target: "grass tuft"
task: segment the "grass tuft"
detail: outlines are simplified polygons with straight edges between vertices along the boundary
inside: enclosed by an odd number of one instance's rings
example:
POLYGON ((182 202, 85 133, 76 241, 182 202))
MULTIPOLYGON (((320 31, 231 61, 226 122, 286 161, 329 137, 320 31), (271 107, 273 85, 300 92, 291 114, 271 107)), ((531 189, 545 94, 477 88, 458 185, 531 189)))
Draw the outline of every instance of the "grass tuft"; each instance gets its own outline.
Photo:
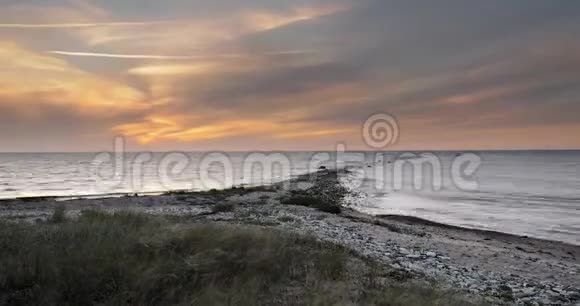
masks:
POLYGON ((49 222, 54 223, 62 223, 66 222, 67 219, 66 214, 66 207, 64 204, 60 204, 55 206, 52 214, 50 218, 49 217, 49 222))
POLYGON ((285 223, 295 222, 296 220, 297 219, 291 216, 285 215, 283 216, 281 216, 276 219, 279 221, 285 223))
POLYGON ((231 212, 235 211, 235 204, 226 202, 222 203, 219 203, 212 206, 212 212, 214 213, 218 213, 231 212))
POLYGON ((227 303, 230 299, 247 305, 259 304, 259 297, 269 292, 270 285, 300 279, 309 273, 318 278, 340 274, 342 250, 334 248, 323 248, 316 242, 295 236, 269 232, 254 228, 211 225, 191 225, 184 229, 177 229, 172 222, 164 218, 124 212, 110 214, 94 211, 82 212, 78 220, 71 220, 65 223, 29 225, 0 222, 0 304, 86 305, 93 304, 117 304, 150 305, 190 303, 194 301, 211 301, 215 304, 227 303), (308 263, 304 258, 312 258, 308 263))
POLYGON ((0 221, 0 305, 228 305, 297 305, 363 304, 378 305, 456 305, 452 303, 430 303, 431 295, 406 291, 393 296, 381 286, 369 286, 359 281, 361 273, 368 269, 368 264, 341 247, 308 238, 255 227, 184 223, 176 219, 125 212, 111 214, 95 211, 85 211, 77 218, 61 223, 28 224, 0 221), (406 300, 419 301, 418 304, 406 304, 406 300))
POLYGON ((281 199, 281 203, 287 205, 292 205, 310 207, 315 208, 321 211, 334 214, 340 214, 342 210, 340 204, 333 202, 323 198, 309 195, 302 195, 294 194, 289 197, 281 199))

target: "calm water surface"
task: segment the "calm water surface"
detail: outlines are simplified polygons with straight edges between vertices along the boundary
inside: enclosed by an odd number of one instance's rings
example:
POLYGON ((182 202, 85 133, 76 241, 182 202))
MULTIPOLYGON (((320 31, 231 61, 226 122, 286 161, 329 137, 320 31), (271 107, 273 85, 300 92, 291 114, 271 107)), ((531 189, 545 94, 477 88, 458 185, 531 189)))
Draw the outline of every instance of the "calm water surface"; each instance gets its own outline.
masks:
MULTIPOLYGON (((349 201, 358 210, 373 214, 393 214, 410 215, 444 223, 474 228, 494 230, 580 244, 580 151, 509 151, 505 152, 475 152, 483 161, 477 172, 471 178, 479 183, 477 190, 462 190, 456 187, 450 177, 450 165, 457 156, 457 152, 436 152, 442 171, 442 189, 433 191, 430 184, 434 174, 430 171, 423 171, 424 187, 418 190, 414 188, 413 181, 418 174, 409 167, 404 168, 402 190, 392 189, 394 179, 386 162, 395 161, 399 153, 367 153, 367 161, 348 165, 366 173, 363 183, 356 191, 363 191, 349 201)), ((227 153, 231 169, 225 169, 220 163, 215 163, 206 168, 200 167, 204 153, 187 153, 187 164, 172 163, 164 164, 164 154, 159 153, 153 154, 152 159, 133 170, 137 153, 126 154, 122 162, 123 167, 113 167, 113 163, 104 163, 97 167, 93 160, 96 155, 91 153, 43 154, 8 154, 0 154, 0 198, 9 198, 39 196, 76 196, 157 192, 179 189, 201 190, 247 184, 254 185, 263 183, 259 167, 244 173, 243 162, 248 153, 227 153)), ((290 162, 290 172, 285 172, 275 167, 272 173, 272 180, 279 181, 314 170, 326 159, 323 155, 313 159, 314 152, 285 153, 290 162)), ((325 162, 326 167, 333 167, 335 162, 325 162)))

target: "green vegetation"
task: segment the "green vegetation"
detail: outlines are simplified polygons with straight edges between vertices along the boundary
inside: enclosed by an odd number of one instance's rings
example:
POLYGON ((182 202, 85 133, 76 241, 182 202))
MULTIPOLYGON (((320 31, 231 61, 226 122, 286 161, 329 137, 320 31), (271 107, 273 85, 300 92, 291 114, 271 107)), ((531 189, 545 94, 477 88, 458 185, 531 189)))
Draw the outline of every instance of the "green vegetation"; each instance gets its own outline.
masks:
POLYGON ((184 220, 121 212, 110 214, 87 210, 76 219, 62 219, 61 223, 44 222, 37 225, 0 221, 0 304, 5 305, 292 305, 376 304, 381 305, 466 305, 429 289, 404 289, 387 286, 389 273, 378 273, 373 264, 354 255, 344 248, 319 242, 314 239, 296 236, 250 226, 230 226, 207 223, 202 224, 188 223, 184 220))
POLYGON ((235 205, 234 203, 226 202, 221 202, 223 203, 214 204, 216 205, 212 206, 212 212, 214 213, 229 212, 233 212, 235 209, 235 205))
POLYGON ((190 196, 194 195, 217 196, 242 195, 257 192, 275 193, 279 187, 275 185, 271 186, 265 186, 245 187, 243 186, 239 187, 235 186, 231 188, 222 190, 213 189, 206 191, 179 190, 174 190, 163 193, 163 195, 168 196, 190 196))
POLYGON ((292 205, 310 207, 315 208, 321 211, 334 214, 341 214, 341 208, 340 204, 329 200, 324 199, 320 197, 309 195, 304 195, 296 194, 290 196, 286 198, 281 199, 281 203, 287 205, 292 205))
POLYGON ((197 193, 193 191, 183 190, 171 190, 166 192, 165 192, 161 195, 170 196, 185 196, 195 194, 197 193))
POLYGON ((294 222, 297 220, 293 217, 291 216, 287 216, 287 215, 285 216, 281 216, 277 218, 277 220, 284 223, 290 222, 294 222))
POLYGON ((49 220, 50 222, 55 223, 61 223, 66 221, 66 207, 64 204, 60 204, 56 206, 55 205, 53 213, 49 220))

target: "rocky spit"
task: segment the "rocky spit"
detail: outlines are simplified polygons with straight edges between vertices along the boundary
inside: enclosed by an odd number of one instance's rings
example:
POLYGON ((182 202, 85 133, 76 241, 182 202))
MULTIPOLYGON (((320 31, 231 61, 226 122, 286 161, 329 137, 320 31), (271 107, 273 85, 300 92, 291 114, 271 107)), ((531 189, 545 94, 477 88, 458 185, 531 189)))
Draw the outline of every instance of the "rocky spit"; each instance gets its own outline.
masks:
POLYGON ((381 217, 365 215, 345 207, 340 214, 327 213, 308 207, 281 204, 281 199, 293 194, 312 195, 336 202, 342 202, 349 191, 338 184, 332 172, 324 172, 314 176, 307 176, 294 180, 289 189, 277 184, 269 188, 241 189, 201 193, 177 193, 158 196, 79 200, 57 203, 53 200, 30 201, 4 201, 0 206, 0 216, 34 221, 45 218, 50 214, 54 206, 66 204, 69 214, 74 215, 85 209, 123 210, 128 209, 157 214, 179 215, 200 222, 218 222, 255 225, 289 232, 314 236, 321 240, 342 245, 365 257, 370 258, 396 273, 396 277, 422 281, 447 289, 456 290, 471 296, 480 298, 492 305, 580 305, 580 247, 560 243, 498 233, 457 228, 411 218, 387 216, 381 217), (228 203, 234 207, 232 211, 217 212, 214 205, 228 203))

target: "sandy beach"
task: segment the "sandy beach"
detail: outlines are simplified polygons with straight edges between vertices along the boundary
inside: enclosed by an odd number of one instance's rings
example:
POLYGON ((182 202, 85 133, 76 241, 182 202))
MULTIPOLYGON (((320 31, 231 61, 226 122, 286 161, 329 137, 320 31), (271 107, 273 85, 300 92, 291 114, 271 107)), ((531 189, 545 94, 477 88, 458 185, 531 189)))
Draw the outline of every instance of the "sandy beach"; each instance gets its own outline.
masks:
POLYGON ((332 172, 320 172, 315 175, 303 176, 291 181, 288 189, 279 184, 267 187, 243 188, 197 193, 177 192, 154 196, 127 196, 110 198, 62 200, 56 198, 3 200, 0 204, 0 217, 35 222, 46 219, 57 206, 65 205, 69 216, 78 215, 82 210, 94 209, 110 211, 129 210, 154 214, 175 215, 201 222, 251 224, 295 233, 312 235, 321 240, 343 245, 363 256, 371 258, 391 269, 401 278, 433 283, 443 288, 459 290, 469 296, 482 297, 491 304, 542 305, 580 305, 580 246, 495 232, 475 230, 435 223, 417 218, 400 216, 370 216, 344 206, 339 214, 328 213, 308 207, 283 204, 285 198, 291 195, 313 195, 341 200, 348 191, 337 183, 336 174, 332 172), (221 212, 214 207, 224 203, 234 205, 236 210, 221 212))

